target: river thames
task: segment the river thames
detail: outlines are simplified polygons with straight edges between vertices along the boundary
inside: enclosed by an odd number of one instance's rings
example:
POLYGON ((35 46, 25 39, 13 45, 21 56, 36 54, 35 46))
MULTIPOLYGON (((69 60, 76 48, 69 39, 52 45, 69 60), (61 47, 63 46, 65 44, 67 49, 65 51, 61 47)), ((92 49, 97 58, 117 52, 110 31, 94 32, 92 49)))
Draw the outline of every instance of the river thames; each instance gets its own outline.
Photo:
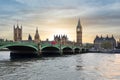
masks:
POLYGON ((1 51, 0 54, 0 80, 120 80, 120 54, 115 54, 91 53, 81 54, 73 55, 69 55, 58 57, 47 57, 39 58, 25 59, 21 59, 11 60, 9 56, 10 55, 8 51, 1 51))

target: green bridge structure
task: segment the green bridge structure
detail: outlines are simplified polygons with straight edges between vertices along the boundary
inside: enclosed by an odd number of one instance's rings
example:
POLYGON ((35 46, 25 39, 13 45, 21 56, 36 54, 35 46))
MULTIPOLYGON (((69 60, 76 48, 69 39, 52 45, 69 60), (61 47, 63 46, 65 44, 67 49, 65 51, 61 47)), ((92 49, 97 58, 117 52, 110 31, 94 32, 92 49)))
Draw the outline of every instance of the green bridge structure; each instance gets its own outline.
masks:
POLYGON ((18 55, 24 54, 31 55, 29 54, 34 54, 39 56, 40 55, 56 55, 71 54, 80 53, 85 52, 85 49, 79 46, 73 45, 75 44, 71 45, 67 44, 66 45, 60 44, 51 44, 51 42, 44 42, 36 43, 31 41, 27 42, 21 42, 23 41, 17 42, 7 42, 3 41, 5 42, 0 42, 0 49, 4 49, 6 48, 10 50, 11 54, 11 55, 18 54, 16 55, 20 54, 18 55))

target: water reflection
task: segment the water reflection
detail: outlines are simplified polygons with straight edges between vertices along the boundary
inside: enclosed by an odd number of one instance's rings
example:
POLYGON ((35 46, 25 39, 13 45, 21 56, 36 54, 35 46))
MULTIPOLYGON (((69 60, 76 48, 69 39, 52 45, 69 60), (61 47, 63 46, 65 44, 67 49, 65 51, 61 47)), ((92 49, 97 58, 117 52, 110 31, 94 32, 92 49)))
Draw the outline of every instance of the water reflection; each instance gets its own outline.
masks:
POLYGON ((0 61, 1 61, 4 60, 2 61, 9 60, 10 60, 10 52, 8 51, 0 51, 0 61))
POLYGON ((115 54, 113 58, 112 57, 108 59, 108 62, 107 62, 102 67, 103 70, 102 70, 103 71, 103 76, 108 78, 112 80, 120 80, 120 54, 115 54), (112 58, 112 59, 111 59, 112 58), (103 71, 104 70, 104 71, 103 71))
POLYGON ((82 54, 74 55, 70 55, 58 57, 52 57, 34 58, 24 59, 10 60, 9 53, 10 52, 0 52, 0 80, 120 80, 120 54, 110 54, 92 53, 82 54))

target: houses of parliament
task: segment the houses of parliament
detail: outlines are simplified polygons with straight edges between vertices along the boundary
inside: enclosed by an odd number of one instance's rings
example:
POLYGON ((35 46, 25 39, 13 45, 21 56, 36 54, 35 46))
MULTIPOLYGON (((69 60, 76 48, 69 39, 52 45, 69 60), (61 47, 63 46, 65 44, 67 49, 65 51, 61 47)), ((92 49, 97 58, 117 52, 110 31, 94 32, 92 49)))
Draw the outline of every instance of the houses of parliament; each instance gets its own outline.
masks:
MULTIPOLYGON (((38 27, 36 30, 35 37, 34 35, 34 40, 32 40, 32 37, 29 33, 28 38, 28 40, 22 40, 22 26, 19 26, 18 23, 15 27, 15 25, 13 26, 14 28, 13 32, 14 30, 14 41, 29 41, 40 42, 41 41, 40 36, 38 31, 38 27)), ((78 23, 76 29, 76 43, 74 43, 81 46, 82 44, 82 27, 80 22, 80 18, 78 21, 78 23)), ((71 43, 72 45, 73 42, 68 40, 68 39, 67 35, 54 35, 54 41, 56 41, 58 43, 66 44, 70 44, 71 43)))
MULTIPOLYGON (((29 33, 28 40, 22 40, 22 26, 19 26, 18 23, 16 27, 14 24, 14 41, 33 41, 32 38, 32 37, 29 33)), ((34 38, 34 42, 40 42, 40 37, 38 32, 38 28, 37 27, 36 32, 34 38)))

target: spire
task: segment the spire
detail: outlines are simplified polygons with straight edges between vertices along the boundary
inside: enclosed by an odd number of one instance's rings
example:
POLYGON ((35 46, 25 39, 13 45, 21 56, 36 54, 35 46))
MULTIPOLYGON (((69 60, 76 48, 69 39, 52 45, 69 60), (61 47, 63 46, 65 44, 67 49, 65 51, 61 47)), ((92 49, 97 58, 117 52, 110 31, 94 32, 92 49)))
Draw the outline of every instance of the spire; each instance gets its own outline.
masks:
POLYGON ((114 40, 114 38, 113 34, 111 38, 113 38, 114 40))
POLYGON ((28 40, 30 40, 31 42, 32 38, 30 34, 29 33, 28 40))
POLYGON ((36 27, 36 35, 39 35, 38 31, 38 27, 36 27))
POLYGON ((38 33, 38 26, 36 29, 36 33, 38 33))
POLYGON ((38 28, 37 26, 36 31, 34 38, 37 43, 38 41, 39 43, 40 39, 38 31, 38 28))
POLYGON ((80 18, 79 17, 77 28, 81 28, 80 18))
POLYGON ((80 24, 80 19, 79 17, 78 24, 79 26, 80 24))

